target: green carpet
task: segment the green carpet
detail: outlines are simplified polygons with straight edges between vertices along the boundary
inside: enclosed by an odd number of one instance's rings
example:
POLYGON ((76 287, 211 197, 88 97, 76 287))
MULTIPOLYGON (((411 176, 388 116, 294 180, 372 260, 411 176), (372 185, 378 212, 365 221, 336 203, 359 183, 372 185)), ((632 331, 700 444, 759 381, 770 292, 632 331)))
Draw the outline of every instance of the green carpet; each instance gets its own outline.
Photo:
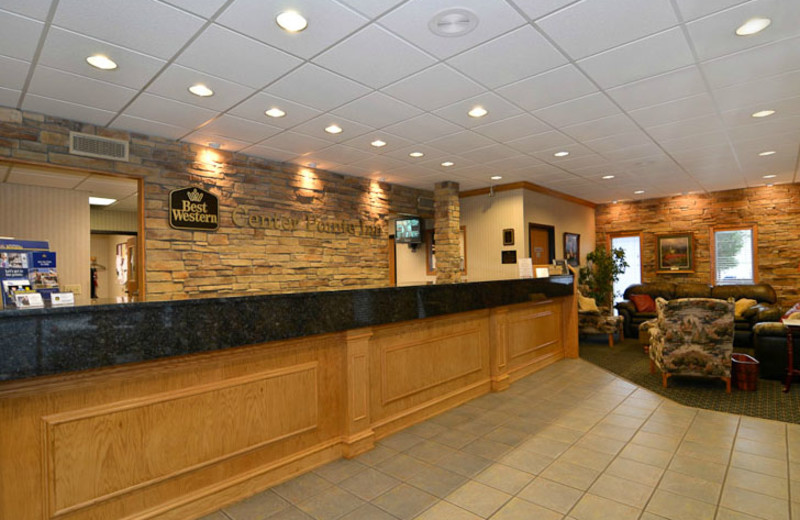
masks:
POLYGON ((800 381, 795 381, 788 395, 782 392, 783 386, 781 381, 759 379, 757 391, 744 391, 736 389, 735 383, 730 394, 725 393, 725 383, 718 379, 672 376, 668 382, 668 388, 663 388, 660 372, 649 374, 649 359, 636 339, 627 339, 609 349, 606 336, 593 336, 580 341, 580 357, 622 377, 629 381, 681 404, 707 409, 800 424, 800 381))

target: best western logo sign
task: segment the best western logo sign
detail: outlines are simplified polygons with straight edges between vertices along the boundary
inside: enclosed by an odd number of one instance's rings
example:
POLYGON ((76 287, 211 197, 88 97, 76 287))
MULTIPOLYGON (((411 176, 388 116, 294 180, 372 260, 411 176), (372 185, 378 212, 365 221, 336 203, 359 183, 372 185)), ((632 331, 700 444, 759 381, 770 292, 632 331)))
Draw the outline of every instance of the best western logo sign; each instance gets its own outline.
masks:
POLYGON ((219 214, 218 197, 200 188, 184 188, 171 191, 169 197, 169 210, 170 226, 176 229, 197 230, 217 230, 219 226, 219 214))

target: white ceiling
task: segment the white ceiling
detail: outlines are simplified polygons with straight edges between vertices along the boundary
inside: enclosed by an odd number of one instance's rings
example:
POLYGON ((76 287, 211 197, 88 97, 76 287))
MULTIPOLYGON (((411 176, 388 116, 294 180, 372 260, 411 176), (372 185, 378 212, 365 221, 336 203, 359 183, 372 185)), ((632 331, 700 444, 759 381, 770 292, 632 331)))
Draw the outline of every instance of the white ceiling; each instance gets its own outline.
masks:
POLYGON ((223 149, 289 162, 426 189, 443 180, 458 181, 464 190, 525 180, 597 203, 797 181, 800 144, 800 0, 173 0, 0 0, 0 105, 201 144, 220 143, 223 149), (436 13, 452 7, 468 8, 478 16, 477 28, 462 37, 437 37, 427 26, 436 13), (310 21, 307 30, 297 34, 284 33, 274 21, 275 14, 291 6, 310 21), (772 18, 772 25, 757 35, 741 38, 733 33, 738 26, 755 15, 772 18), (120 65, 107 73, 87 66, 86 56, 105 53, 120 65), (200 99, 186 89, 200 81, 214 90, 214 96, 200 99), (276 105, 288 113, 283 119, 268 118, 263 112, 276 105), (478 104, 490 112, 479 120, 465 113, 478 104), (777 110, 771 118, 755 119, 749 115, 761 109, 777 110), (335 137, 322 130, 333 122, 345 129, 335 137), (369 145, 377 137, 389 143, 381 149, 369 145), (416 160, 407 154, 418 149, 426 155, 416 160), (768 149, 777 151, 769 157, 757 156, 768 149), (571 154, 560 158, 552 154, 564 150, 571 154))

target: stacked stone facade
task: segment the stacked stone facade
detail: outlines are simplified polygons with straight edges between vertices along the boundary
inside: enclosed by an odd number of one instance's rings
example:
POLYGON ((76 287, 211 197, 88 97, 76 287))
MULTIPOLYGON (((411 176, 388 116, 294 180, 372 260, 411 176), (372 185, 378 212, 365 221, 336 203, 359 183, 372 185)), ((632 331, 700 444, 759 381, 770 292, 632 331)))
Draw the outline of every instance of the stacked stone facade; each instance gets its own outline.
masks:
POLYGON ((436 284, 457 283, 461 281, 460 226, 460 211, 459 184, 454 182, 443 182, 435 184, 434 197, 435 225, 436 255, 436 284))
POLYGON ((642 281, 698 282, 712 284, 711 259, 711 228, 755 225, 757 234, 758 281, 771 284, 775 289, 782 305, 788 306, 800 300, 800 241, 797 236, 800 225, 800 185, 794 184, 769 186, 622 203, 599 205, 596 210, 596 243, 605 243, 610 233, 642 233, 642 281), (685 274, 657 274, 656 261, 657 234, 693 232, 694 242, 694 272, 685 274))
POLYGON ((380 287, 389 284, 388 237, 392 214, 420 214, 417 201, 422 197, 431 198, 430 192, 247 156, 161 138, 100 128, 92 125, 0 107, 0 158, 142 178, 145 228, 144 247, 147 298, 151 300, 251 294, 380 287), (200 187, 219 197, 220 225, 216 232, 176 230, 168 225, 168 195, 171 190, 190 186, 200 187), (79 157, 68 153, 70 130, 130 141, 129 162, 79 157))

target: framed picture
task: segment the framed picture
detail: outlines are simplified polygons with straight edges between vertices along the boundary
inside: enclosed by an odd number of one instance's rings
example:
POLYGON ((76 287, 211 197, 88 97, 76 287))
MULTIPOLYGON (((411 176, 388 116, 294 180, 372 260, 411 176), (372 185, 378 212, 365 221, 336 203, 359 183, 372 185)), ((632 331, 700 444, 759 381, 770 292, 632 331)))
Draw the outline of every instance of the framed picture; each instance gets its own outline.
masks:
POLYGON ((576 267, 580 265, 580 234, 568 233, 564 232, 563 235, 563 244, 564 258, 569 265, 576 267))
POLYGON ((506 246, 510 245, 514 245, 514 230, 515 229, 512 228, 508 229, 504 229, 503 232, 503 245, 506 246))
POLYGON ((657 273, 693 273, 693 233, 681 233, 683 234, 661 235, 657 235, 657 273))

